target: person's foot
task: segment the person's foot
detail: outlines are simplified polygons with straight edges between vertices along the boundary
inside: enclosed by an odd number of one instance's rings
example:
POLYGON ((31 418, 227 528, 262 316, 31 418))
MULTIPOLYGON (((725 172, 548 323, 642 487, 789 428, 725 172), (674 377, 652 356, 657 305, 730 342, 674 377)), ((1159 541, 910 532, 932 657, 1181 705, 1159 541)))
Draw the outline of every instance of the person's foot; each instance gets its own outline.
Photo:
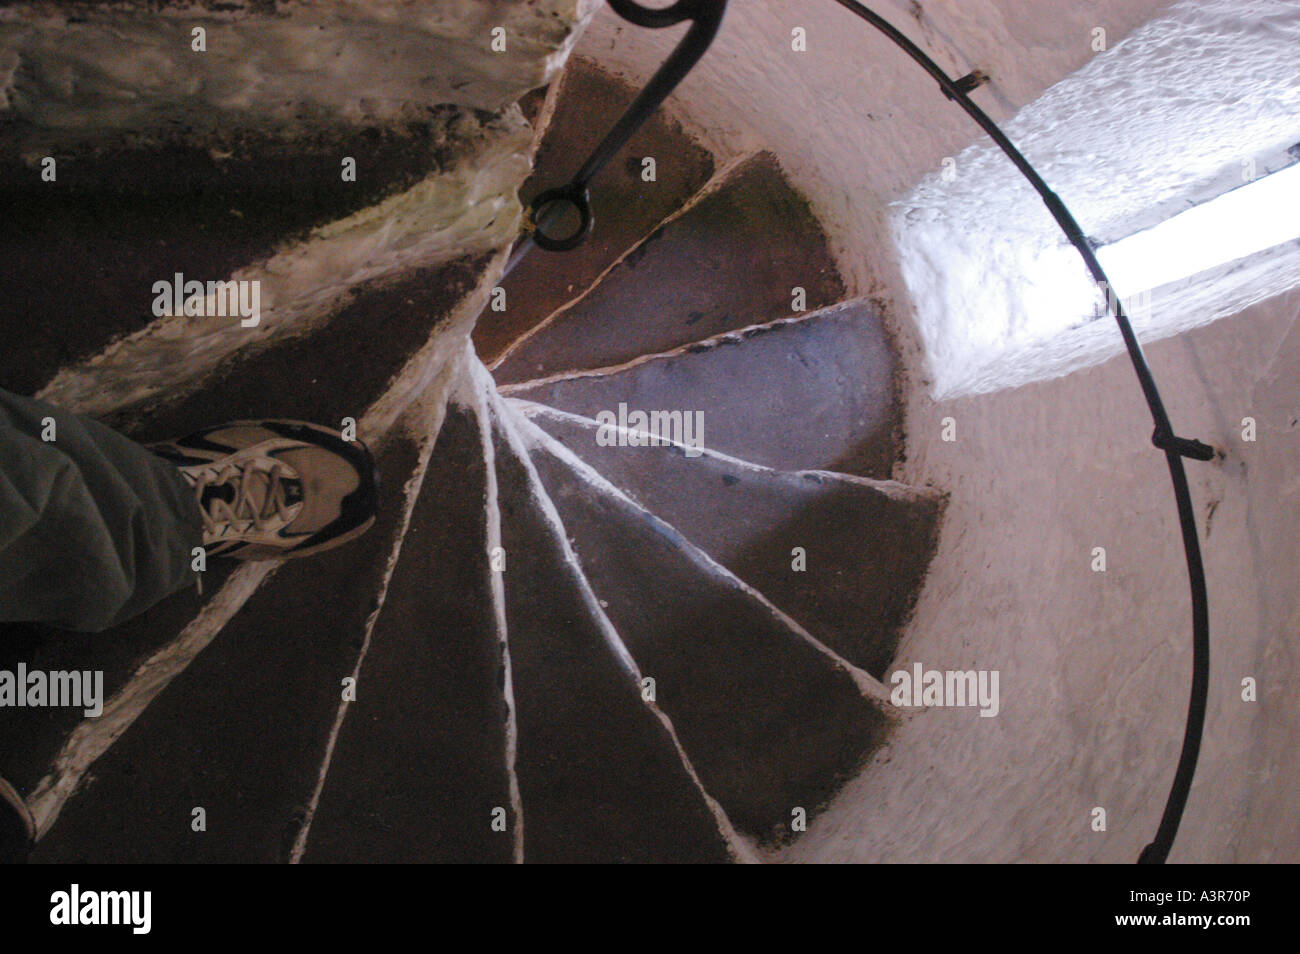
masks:
POLYGON ((24 863, 34 844, 36 835, 35 824, 24 800, 8 782, 0 777, 0 863, 24 863))
POLYGON ((375 521, 378 477, 372 455, 362 442, 345 440, 340 433, 311 423, 286 420, 237 421, 211 426, 186 437, 150 446, 152 451, 177 464, 194 491, 203 520, 203 542, 208 555, 253 559, 303 556, 339 545, 360 535, 375 521))

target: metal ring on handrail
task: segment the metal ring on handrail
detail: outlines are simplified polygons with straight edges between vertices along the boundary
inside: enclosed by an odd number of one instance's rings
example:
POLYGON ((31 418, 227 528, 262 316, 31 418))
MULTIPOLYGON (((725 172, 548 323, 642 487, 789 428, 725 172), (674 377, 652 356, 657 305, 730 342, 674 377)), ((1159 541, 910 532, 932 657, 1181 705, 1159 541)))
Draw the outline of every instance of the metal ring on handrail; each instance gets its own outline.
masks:
POLYGON ((620 17, 638 26, 650 28, 661 28, 671 26, 695 16, 698 0, 679 0, 667 8, 653 8, 645 7, 633 0, 608 0, 609 4, 620 17))
POLYGON ((647 8, 632 0, 608 0, 614 12, 635 25, 653 28, 665 27, 689 20, 692 26, 679 41, 673 51, 602 139, 568 183, 542 193, 532 204, 524 234, 516 245, 506 266, 507 276, 535 247, 554 252, 569 251, 581 245, 592 232, 594 222, 587 191, 593 179, 674 90, 707 51, 716 35, 727 7, 728 0, 680 0, 665 8, 647 8), (554 223, 558 216, 539 216, 544 206, 559 201, 567 202, 578 209, 580 223, 578 231, 566 237, 556 238, 545 233, 546 226, 554 223))
POLYGON ((566 184, 543 192, 534 199, 530 207, 530 223, 532 227, 532 239, 541 248, 548 251, 567 251, 577 247, 588 237, 594 225, 594 219, 590 204, 589 191, 585 188, 566 184), (560 218, 558 210, 549 215, 542 215, 548 206, 564 204, 577 209, 579 220, 578 229, 570 235, 556 238, 545 231, 547 226, 555 224, 560 218))

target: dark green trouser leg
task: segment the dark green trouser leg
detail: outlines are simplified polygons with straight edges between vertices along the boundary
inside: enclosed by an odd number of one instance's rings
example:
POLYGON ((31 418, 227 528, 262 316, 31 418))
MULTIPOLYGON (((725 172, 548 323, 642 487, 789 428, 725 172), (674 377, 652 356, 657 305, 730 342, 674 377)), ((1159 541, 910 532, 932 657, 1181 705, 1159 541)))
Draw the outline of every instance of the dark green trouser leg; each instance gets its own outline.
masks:
POLYGON ((191 549, 202 544, 201 520, 195 498, 175 467, 129 439, 96 422, 35 399, 21 397, 0 389, 0 621, 36 621, 77 630, 100 631, 134 616, 195 579, 190 569, 191 549), (53 420, 53 440, 43 440, 53 420))

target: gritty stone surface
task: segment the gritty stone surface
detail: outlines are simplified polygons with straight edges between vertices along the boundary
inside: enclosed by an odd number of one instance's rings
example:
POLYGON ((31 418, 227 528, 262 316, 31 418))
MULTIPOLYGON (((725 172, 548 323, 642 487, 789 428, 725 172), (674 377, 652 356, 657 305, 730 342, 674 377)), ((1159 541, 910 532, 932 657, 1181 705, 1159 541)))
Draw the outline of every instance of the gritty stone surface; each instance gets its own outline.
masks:
POLYGON ((500 438, 496 442, 502 513, 502 544, 510 560, 505 590, 508 638, 519 727, 517 770, 525 817, 525 859, 538 862, 728 862, 728 849, 704 800, 687 773, 667 731, 642 700, 640 688, 614 655, 579 593, 573 572, 547 525, 529 486, 523 464, 500 438))
POLYGON ((448 407, 404 542, 401 559, 391 580, 358 683, 358 705, 351 707, 343 724, 303 859, 308 862, 461 863, 509 862, 513 855, 513 833, 521 820, 513 816, 507 771, 506 740, 507 707, 502 692, 502 646, 496 629, 489 575, 485 502, 487 480, 477 419, 471 409, 453 404, 448 407), (504 831, 493 830, 491 813, 499 807, 507 813, 504 831))
MULTIPOLYGON (((264 349, 284 337, 308 335, 348 302, 353 291, 408 271, 437 266, 498 249, 515 234, 519 208, 513 194, 527 170, 528 130, 517 110, 483 123, 471 122, 451 167, 422 177, 415 185, 356 212, 313 229, 303 242, 287 242, 268 257, 247 263, 232 274, 204 275, 207 281, 233 279, 260 289, 261 309, 257 325, 249 329, 227 319, 169 313, 151 319, 131 310, 119 320, 134 320, 136 330, 116 340, 91 359, 63 367, 40 393, 45 399, 85 412, 102 414, 130 404, 189 389, 226 359, 264 349)), ((155 273, 155 280, 169 280, 170 272, 155 273)), ((151 250, 141 256, 146 262, 156 253, 151 250)))
POLYGON ((195 392, 166 401, 130 406, 106 416, 107 422, 140 440, 151 441, 188 433, 212 421, 216 412, 224 419, 238 420, 265 416, 272 408, 275 416, 310 420, 338 428, 346 416, 359 421, 366 410, 385 393, 416 350, 432 337, 461 332, 449 320, 458 302, 474 287, 488 263, 484 256, 456 261, 444 267, 411 271, 399 280, 372 285, 358 292, 313 335, 287 338, 253 355, 239 354, 225 361, 195 392))
POLYGON ((793 190, 771 154, 759 154, 731 170, 679 216, 659 227, 615 266, 588 293, 556 315, 546 327, 514 349, 493 372, 498 382, 509 383, 579 369, 616 365, 641 355, 664 351, 731 330, 821 308, 841 300, 845 291, 821 230, 804 199, 793 190))
POLYGON ((402 487, 418 459, 415 444, 396 438, 376 457, 380 472, 379 516, 371 530, 346 546, 285 564, 255 595, 208 649, 174 680, 102 758, 39 846, 32 860, 43 862, 287 862, 314 787, 341 696, 343 676, 350 675, 364 639, 366 620, 401 518, 402 487), (191 829, 194 807, 205 808, 207 829, 191 829))
POLYGON ((657 702, 671 719, 707 790, 719 801, 736 827, 769 845, 790 837, 797 808, 811 818, 885 739, 889 721, 876 704, 864 698, 851 677, 748 592, 686 551, 678 534, 622 500, 584 484, 557 458, 539 450, 532 454, 597 595, 643 674, 654 679, 657 702))
POLYGON ((223 280, 242 269, 272 256, 279 247, 307 239, 312 231, 415 186, 423 177, 445 171, 472 146, 478 121, 452 108, 427 122, 401 130, 350 131, 289 144, 248 136, 234 155, 221 158, 202 148, 179 146, 56 152, 57 181, 43 182, 39 172, 13 160, 0 168, 0 200, 8 211, 0 221, 0 245, 4 250, 0 274, 0 326, 28 346, 0 353, 0 378, 11 391, 31 394, 49 381, 61 367, 91 358, 115 338, 141 329, 153 319, 154 283, 181 273, 191 280, 223 280), (359 157, 356 183, 341 182, 339 156, 359 157))
POLYGON ((292 140, 329 126, 374 127, 421 120, 430 106, 445 104, 497 112, 552 77, 594 8, 594 0, 387 0, 322 4, 309 2, 176 4, 145 1, 104 4, 41 2, 7 4, 0 8, 0 116, 19 134, 10 138, 26 154, 37 154, 51 143, 110 141, 126 136, 172 137, 180 132, 190 143, 220 143, 234 131, 257 128, 292 140), (200 50, 194 30, 204 31, 200 50), (492 49, 504 40, 506 52, 492 49))
POLYGON ((529 417, 642 506, 665 521, 785 611, 829 647, 879 679, 892 661, 903 626, 920 589, 937 536, 941 502, 935 495, 914 495, 900 485, 853 480, 829 473, 773 471, 707 453, 692 457, 689 448, 615 445, 593 420, 559 416, 538 408, 529 417))
MULTIPOLYGON (((178 592, 145 614, 99 635, 64 631, 32 623, 7 623, 0 627, 0 670, 14 672, 21 662, 31 671, 103 671, 104 701, 119 691, 146 658, 181 631, 221 587, 232 567, 214 562, 204 577, 203 594, 194 586, 178 592)), ((82 721, 82 709, 53 707, 22 708, 0 706, 0 774, 27 797, 48 771, 69 733, 82 721)))
MULTIPOLYGON (((707 183, 714 169, 713 158, 661 111, 651 116, 625 147, 593 181, 590 192, 594 229, 586 243, 568 252, 551 252, 535 247, 502 283, 507 298, 505 311, 486 310, 475 329, 474 340, 479 356, 490 365, 520 336, 587 289, 620 255, 654 230, 707 183), (655 159, 655 181, 642 180, 644 157, 655 159)), ((543 134, 532 173, 519 192, 526 209, 541 191, 566 183, 631 103, 637 91, 586 61, 575 57, 565 67, 555 112, 543 134)))
POLYGON ((631 409, 703 412, 703 446, 777 469, 825 469, 876 477, 889 477, 901 446, 893 378, 894 358, 879 317, 869 305, 855 303, 806 318, 751 329, 605 373, 570 377, 510 389, 510 394, 593 418, 604 412, 617 413, 621 403, 631 409))

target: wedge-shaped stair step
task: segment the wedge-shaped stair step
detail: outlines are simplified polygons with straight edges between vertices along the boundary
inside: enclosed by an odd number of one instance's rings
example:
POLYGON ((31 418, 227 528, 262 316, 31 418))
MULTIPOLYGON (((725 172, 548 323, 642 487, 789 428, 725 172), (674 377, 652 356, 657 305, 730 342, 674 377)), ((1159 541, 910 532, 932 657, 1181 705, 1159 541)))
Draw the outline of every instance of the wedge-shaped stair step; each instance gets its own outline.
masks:
MULTIPOLYGON (((446 137, 451 160, 411 185, 347 215, 321 222, 298 241, 273 212, 291 210, 295 229, 322 216, 311 196, 276 196, 261 204, 256 193, 239 195, 255 227, 246 233, 227 204, 211 202, 210 193, 229 197, 222 181, 191 186, 206 198, 197 223, 184 198, 168 197, 165 189, 143 188, 137 202, 104 200, 90 182, 82 190, 96 194, 89 213, 65 199, 53 212, 74 222, 55 244, 61 264, 35 263, 36 293, 27 310, 0 316, 0 324, 17 322, 14 333, 40 342, 47 360, 53 342, 61 363, 70 359, 40 390, 40 396, 64 407, 98 415, 193 388, 234 357, 264 349, 291 336, 310 336, 326 319, 348 308, 351 294, 385 280, 405 281, 416 271, 491 255, 516 234, 517 222, 515 192, 528 167, 531 132, 516 109, 497 117, 453 123, 446 137), (106 229, 122 240, 108 247, 97 236, 106 229), (186 223, 183 236, 168 231, 177 220, 186 223), (271 246, 271 255, 246 256, 271 246), (69 299, 68 286, 83 292, 69 299), (216 241, 201 237, 215 231, 216 241)), ((365 333, 383 337, 393 330, 382 314, 365 333)), ((311 182, 318 190, 350 191, 347 183, 321 184, 316 173, 311 182)))
POLYGON ((880 679, 893 659, 901 630, 919 593, 934 547, 942 498, 897 484, 818 471, 783 472, 678 445, 634 446, 627 442, 641 437, 602 428, 594 421, 531 405, 520 408, 537 424, 600 472, 603 476, 786 611, 816 637, 851 662, 880 679))
POLYGON ((390 388, 394 380, 432 335, 447 335, 447 326, 462 315, 462 299, 477 287, 490 267, 489 256, 467 257, 442 267, 417 270, 397 282, 368 285, 311 336, 286 338, 252 354, 237 353, 225 361, 198 389, 168 402, 133 406, 105 416, 105 420, 141 440, 160 440, 190 432, 213 421, 216 414, 227 421, 272 416, 316 421, 338 428, 346 416, 360 421, 363 412, 390 388))
POLYGON ((605 275, 590 292, 557 315, 511 351, 494 371, 498 382, 514 382, 568 371, 620 364, 647 353, 662 351, 748 325, 791 315, 797 288, 804 289, 804 308, 816 309, 842 299, 845 292, 824 234, 804 199, 791 188, 771 154, 760 153, 735 166, 698 201, 654 232, 605 275))
POLYGON ((663 723, 643 701, 639 684, 614 649, 546 512, 549 504, 500 430, 496 445, 503 541, 506 556, 505 591, 508 640, 518 724, 517 776, 524 809, 524 860, 542 862, 725 862, 732 858, 717 821, 663 723))
MULTIPOLYGON (((222 588, 234 565, 214 563, 203 577, 203 592, 192 586, 169 597, 147 613, 103 633, 70 632, 36 624, 0 624, 0 671, 14 673, 21 664, 29 672, 102 672, 102 703, 117 694, 129 681, 141 663, 176 637, 222 588)), ((61 707, 24 707, 4 706, 0 708, 0 777, 7 778, 23 795, 29 795, 46 775, 70 734, 84 718, 84 709, 61 707)))
POLYGON ((637 424, 630 416, 635 412, 681 411, 685 423, 698 424, 686 437, 710 449, 780 470, 822 469, 887 479, 900 450, 893 356, 880 318, 867 304, 855 303, 829 308, 805 318, 761 325, 617 367, 505 387, 503 393, 594 419, 637 424))
POLYGON ((348 706, 306 843, 304 862, 511 862, 516 822, 508 777, 502 647, 494 612, 487 543, 487 474, 478 419, 472 409, 452 403, 447 412, 359 678, 357 701, 348 706), (500 810, 505 827, 493 829, 494 811, 500 810))
MULTIPOLYGON (((0 380, 20 394, 37 391, 62 367, 93 357, 115 338, 135 332, 157 319, 155 282, 171 283, 178 272, 191 282, 260 279, 259 311, 292 307, 293 283, 275 284, 257 270, 278 252, 312 247, 307 238, 319 227, 340 238, 326 250, 334 271, 316 281, 316 295, 329 283, 349 283, 346 233, 366 234, 357 213, 436 175, 477 148, 486 134, 472 117, 442 107, 426 123, 400 129, 338 130, 326 136, 286 143, 271 137, 241 137, 233 155, 200 146, 143 146, 105 151, 81 150, 57 154, 57 179, 51 183, 16 159, 0 159, 0 249, 4 249, 0 267, 0 327, 6 339, 25 345, 0 351, 0 380), (360 157, 356 182, 341 181, 342 156, 360 157)), ((271 323, 241 328, 237 317, 219 322, 233 340, 257 340, 271 323)), ((278 260, 274 272, 309 274, 313 264, 299 253, 278 260)), ((372 238, 366 254, 377 260, 388 250, 372 238)), ((214 323, 188 318, 196 331, 214 323)))
POLYGON ((580 462, 560 458, 538 444, 531 456, 572 538, 583 567, 608 614, 645 676, 654 679, 657 702, 671 719, 707 790, 719 801, 736 827, 769 844, 787 837, 800 809, 810 818, 862 765, 883 739, 889 722, 881 710, 864 696, 847 668, 816 646, 750 590, 692 546, 680 534, 612 489, 578 473, 580 462))
POLYGON ((97 862, 270 862, 287 860, 315 786, 346 678, 352 674, 371 611, 376 607, 388 558, 404 524, 403 486, 419 465, 419 446, 395 434, 379 453, 380 507, 377 523, 356 541, 305 559, 286 562, 252 597, 204 652, 173 680, 93 767, 35 852, 35 860, 97 862))
MULTIPOLYGON (((646 236, 704 186, 713 172, 713 158, 660 110, 637 131, 621 155, 593 181, 590 192, 595 229, 585 244, 570 252, 549 252, 536 247, 501 284, 507 294, 505 311, 485 311, 473 335, 481 359, 491 363, 518 338, 589 287, 621 255, 646 236), (655 180, 643 179, 644 158, 655 160, 655 180)), ((637 90, 588 61, 574 56, 564 67, 554 113, 542 135, 533 174, 519 193, 526 204, 543 190, 565 183, 635 97, 637 90)))

